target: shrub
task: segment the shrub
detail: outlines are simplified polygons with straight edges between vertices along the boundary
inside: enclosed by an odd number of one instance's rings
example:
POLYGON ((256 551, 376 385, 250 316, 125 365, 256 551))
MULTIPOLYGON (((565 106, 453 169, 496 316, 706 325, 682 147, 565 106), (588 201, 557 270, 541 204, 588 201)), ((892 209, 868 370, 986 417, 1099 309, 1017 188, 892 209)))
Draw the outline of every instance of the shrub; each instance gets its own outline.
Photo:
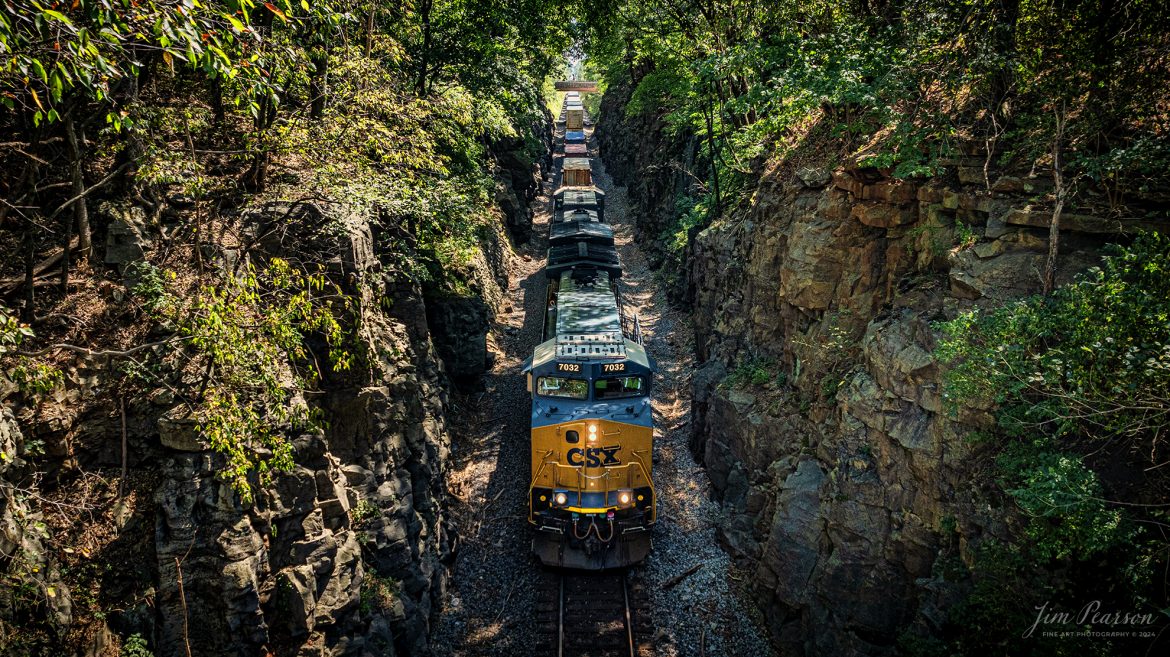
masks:
POLYGON ((1099 439, 1115 438, 1143 443, 1148 450, 1156 448, 1154 442, 1170 421, 1170 238, 1154 234, 1141 235, 1130 247, 1113 247, 1100 265, 1048 297, 1036 296, 987 313, 972 311, 940 325, 943 335, 937 356, 949 366, 943 396, 954 407, 960 400, 981 399, 999 404, 999 425, 1010 435, 1082 436, 1099 439))
POLYGON ((146 640, 139 634, 136 633, 129 636, 122 645, 121 653, 121 657, 154 657, 154 653, 149 650, 146 640))

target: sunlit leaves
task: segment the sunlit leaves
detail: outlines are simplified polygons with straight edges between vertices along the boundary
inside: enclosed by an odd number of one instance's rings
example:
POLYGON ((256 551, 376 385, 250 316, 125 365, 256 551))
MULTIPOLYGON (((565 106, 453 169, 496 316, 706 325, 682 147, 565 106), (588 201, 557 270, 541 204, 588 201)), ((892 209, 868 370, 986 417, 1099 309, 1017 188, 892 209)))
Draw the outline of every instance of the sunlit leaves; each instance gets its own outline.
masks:
POLYGON ((1170 238, 1153 234, 1140 237, 1132 246, 1118 249, 1076 283, 1057 289, 1051 297, 1032 297, 989 313, 970 312, 940 326, 945 334, 937 352, 941 360, 950 364, 943 395, 953 404, 979 398, 999 405, 1001 427, 1015 435, 1045 435, 1057 438, 1073 435, 1133 441, 1154 457, 1158 438, 1170 425, 1170 238))
POLYGON ((26 338, 30 338, 34 335, 32 329, 19 321, 15 314, 4 306, 0 304, 0 356, 19 346, 26 338))
POLYGON ((275 473, 289 469, 293 463, 290 433, 320 430, 321 414, 306 401, 304 393, 314 388, 319 380, 318 362, 327 362, 335 370, 346 370, 353 366, 354 358, 345 345, 347 334, 341 322, 351 310, 352 300, 326 278, 322 271, 308 272, 276 257, 265 268, 245 267, 239 276, 220 286, 205 286, 193 297, 182 299, 176 296, 167 277, 149 267, 139 273, 142 281, 134 290, 157 320, 173 323, 204 371, 207 381, 197 417, 201 434, 226 461, 221 473, 247 504, 255 494, 253 476, 266 487, 275 473), (310 353, 307 342, 311 335, 323 340, 329 352, 321 357, 310 353))
MULTIPOLYGON (((147 0, 125 3, 102 0, 79 0, 68 6, 54 4, 55 10, 33 0, 8 0, 0 24, 0 93, 12 109, 21 106, 53 121, 46 104, 59 105, 69 94, 77 94, 81 100, 106 101, 121 80, 139 74, 146 61, 157 52, 169 68, 181 63, 212 78, 247 78, 250 82, 241 86, 255 97, 267 97, 272 65, 263 58, 273 53, 263 47, 265 38, 272 39, 271 31, 263 35, 253 24, 257 4, 252 0, 213 2, 147 0)), ((339 23, 341 2, 294 3, 289 0, 265 2, 262 10, 276 16, 282 24, 339 23)), ((314 26, 308 33, 315 34, 321 30, 314 26)))

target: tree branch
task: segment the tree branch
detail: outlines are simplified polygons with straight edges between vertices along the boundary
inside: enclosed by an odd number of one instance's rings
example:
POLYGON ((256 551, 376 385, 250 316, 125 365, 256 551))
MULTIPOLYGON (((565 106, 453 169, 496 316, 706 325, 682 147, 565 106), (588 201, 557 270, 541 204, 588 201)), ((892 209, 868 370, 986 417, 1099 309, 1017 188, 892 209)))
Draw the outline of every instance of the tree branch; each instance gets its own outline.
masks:
POLYGON ((111 357, 116 358, 129 356, 154 347, 193 339, 190 337, 174 336, 164 340, 139 345, 126 350, 93 350, 80 346, 67 343, 57 343, 32 352, 16 352, 17 355, 28 357, 40 356, 55 350, 62 349, 92 357, 111 357))
POLYGON ((100 181, 68 200, 60 206, 48 217, 47 221, 51 222, 55 217, 78 201, 88 196, 93 192, 107 184, 115 177, 129 167, 131 163, 127 162, 122 165, 113 171, 100 181))

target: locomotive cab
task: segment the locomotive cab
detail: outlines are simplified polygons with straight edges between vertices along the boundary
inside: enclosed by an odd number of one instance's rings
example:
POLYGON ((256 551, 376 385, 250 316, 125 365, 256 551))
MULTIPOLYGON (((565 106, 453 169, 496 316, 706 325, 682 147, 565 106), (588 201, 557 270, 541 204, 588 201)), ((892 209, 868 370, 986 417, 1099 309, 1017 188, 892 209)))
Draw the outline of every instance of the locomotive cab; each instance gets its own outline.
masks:
POLYGON ((604 260, 587 252, 586 242, 574 242, 572 252, 559 259, 550 248, 548 305, 545 338, 524 368, 531 397, 531 473, 529 522, 538 529, 533 549, 545 564, 592 569, 620 567, 641 561, 651 548, 649 530, 656 520, 656 498, 652 478, 653 431, 651 397, 655 364, 641 344, 627 336, 619 303, 618 268, 593 265, 604 260), (564 262, 573 256, 589 258, 590 265, 564 262))
POLYGON ((651 476, 653 441, 651 394, 655 366, 640 344, 622 338, 622 345, 591 342, 570 346, 554 338, 537 347, 532 364, 525 369, 531 395, 531 473, 529 522, 538 529, 533 548, 542 561, 550 565, 597 569, 626 566, 642 560, 650 549, 649 530, 656 520, 656 495, 651 476), (564 346, 611 352, 609 356, 581 358, 569 355, 564 346))

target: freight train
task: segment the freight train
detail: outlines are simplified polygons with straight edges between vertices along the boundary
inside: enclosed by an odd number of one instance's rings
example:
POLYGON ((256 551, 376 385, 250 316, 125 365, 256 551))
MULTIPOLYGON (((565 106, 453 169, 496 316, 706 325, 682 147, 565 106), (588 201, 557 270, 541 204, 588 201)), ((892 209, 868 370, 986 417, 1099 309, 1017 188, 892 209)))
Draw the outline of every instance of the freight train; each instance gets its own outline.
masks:
POLYGON ((642 561, 651 550, 651 529, 656 520, 656 491, 652 476, 653 434, 652 387, 656 364, 644 347, 640 321, 624 309, 621 284, 622 270, 615 245, 613 229, 605 221, 605 194, 593 184, 579 95, 569 92, 561 119, 565 125, 564 146, 584 145, 562 160, 562 187, 556 191, 544 273, 547 280, 543 337, 523 369, 531 399, 531 471, 528 520, 534 527, 533 552, 542 563, 552 566, 594 570, 625 567, 642 561))

